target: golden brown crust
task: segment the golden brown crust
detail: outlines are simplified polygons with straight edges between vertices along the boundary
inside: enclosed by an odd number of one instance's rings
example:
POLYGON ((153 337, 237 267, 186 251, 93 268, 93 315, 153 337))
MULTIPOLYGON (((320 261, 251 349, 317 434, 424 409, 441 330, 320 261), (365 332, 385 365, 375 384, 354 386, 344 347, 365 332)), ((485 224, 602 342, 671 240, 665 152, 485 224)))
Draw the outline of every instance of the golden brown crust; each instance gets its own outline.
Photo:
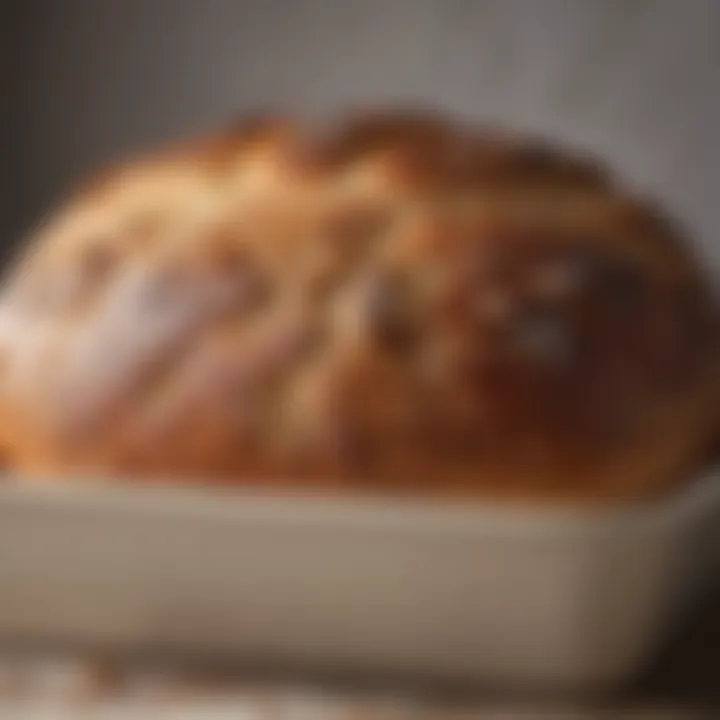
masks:
POLYGON ((295 483, 299 486, 538 498, 644 498, 681 480, 708 449, 717 407, 716 334, 708 291, 686 244, 662 214, 624 193, 596 163, 500 133, 457 126, 434 114, 376 114, 348 119, 320 133, 283 118, 257 118, 216 136, 119 168, 80 193, 40 231, 6 286, 0 305, 0 439, 12 464, 21 470, 51 473, 81 468, 123 472, 129 476, 196 475, 242 483, 295 483))

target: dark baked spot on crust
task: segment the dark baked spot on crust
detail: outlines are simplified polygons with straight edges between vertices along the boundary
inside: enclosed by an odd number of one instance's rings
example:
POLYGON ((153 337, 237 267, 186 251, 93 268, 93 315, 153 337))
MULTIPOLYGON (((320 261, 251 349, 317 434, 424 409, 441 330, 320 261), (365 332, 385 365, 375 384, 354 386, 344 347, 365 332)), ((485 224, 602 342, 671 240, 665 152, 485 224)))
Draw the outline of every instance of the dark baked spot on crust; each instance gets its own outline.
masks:
POLYGON ((549 364, 565 366, 573 359, 575 348, 574 330, 563 316, 552 307, 537 305, 526 308, 515 317, 512 323, 512 339, 515 347, 529 362, 540 365, 549 364))
POLYGON ((642 308, 648 299, 648 286, 643 275, 632 266, 618 263, 605 266, 597 279, 599 291, 606 302, 614 308, 627 313, 632 313, 642 308))
POLYGON ((570 253, 569 257, 585 280, 584 284, 587 293, 609 311, 625 314, 628 319, 645 308, 650 300, 652 289, 651 280, 645 272, 633 262, 596 249, 590 245, 581 245, 570 253))
POLYGON ((251 248, 245 243, 239 242, 234 235, 227 238, 222 238, 213 246, 208 248, 207 257, 210 271, 220 277, 236 278, 239 282, 244 282, 251 276, 256 276, 260 274, 258 263, 251 248))
POLYGON ((343 208, 331 216, 327 222, 328 227, 327 232, 331 241, 340 246, 341 250, 353 254, 363 250, 372 242, 378 239, 387 232, 394 218, 394 209, 386 207, 365 205, 343 208))
POLYGON ((577 190, 585 188, 590 189, 599 189, 607 186, 609 182, 606 169, 589 159, 577 157, 571 158, 557 152, 555 148, 549 144, 535 142, 521 147, 515 160, 519 174, 531 179, 562 182, 577 190))
POLYGON ((94 283, 99 282, 107 278, 110 273, 116 266, 118 259, 118 250, 107 238, 100 238, 89 243, 81 252, 80 263, 85 280, 94 283))
POLYGON ((558 152, 551 144, 539 142, 523 142, 488 131, 476 135, 462 145, 457 180, 462 186, 490 189, 511 189, 534 188, 546 190, 555 189, 564 189, 575 193, 604 190, 610 186, 609 174, 603 166, 589 158, 569 157, 558 152))
POLYGON ((395 272, 386 272, 372 282, 368 295, 366 307, 368 325, 372 336, 381 348, 398 355, 404 355, 413 351, 417 347, 422 331, 419 302, 415 284, 410 276, 395 272))
POLYGON ((433 148, 449 141, 452 136, 449 128, 440 116, 428 112, 406 111, 389 112, 361 113, 340 124, 338 130, 329 133, 323 144, 318 146, 318 158, 329 166, 345 165, 357 158, 387 149, 402 150, 409 152, 433 148))
POLYGON ((228 280, 238 285, 240 304, 244 309, 258 311, 271 303, 274 296, 274 282, 269 270, 261 266, 260 262, 254 255, 251 249, 242 245, 236 244, 219 248, 214 258, 215 265, 220 281, 228 280))

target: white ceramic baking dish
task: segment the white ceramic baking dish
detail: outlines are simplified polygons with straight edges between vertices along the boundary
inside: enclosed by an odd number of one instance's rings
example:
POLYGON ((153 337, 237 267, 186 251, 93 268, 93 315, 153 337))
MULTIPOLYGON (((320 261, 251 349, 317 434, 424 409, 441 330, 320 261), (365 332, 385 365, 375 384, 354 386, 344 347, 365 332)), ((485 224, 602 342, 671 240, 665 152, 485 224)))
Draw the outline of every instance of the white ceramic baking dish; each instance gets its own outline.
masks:
POLYGON ((574 511, 376 501, 293 499, 232 492, 111 487, 102 484, 31 487, 7 483, 0 490, 0 635, 83 642, 124 650, 148 648, 325 666, 557 689, 598 688, 625 681, 645 666, 701 583, 719 564, 712 530, 720 527, 720 479, 709 477, 664 502, 637 508, 574 511))

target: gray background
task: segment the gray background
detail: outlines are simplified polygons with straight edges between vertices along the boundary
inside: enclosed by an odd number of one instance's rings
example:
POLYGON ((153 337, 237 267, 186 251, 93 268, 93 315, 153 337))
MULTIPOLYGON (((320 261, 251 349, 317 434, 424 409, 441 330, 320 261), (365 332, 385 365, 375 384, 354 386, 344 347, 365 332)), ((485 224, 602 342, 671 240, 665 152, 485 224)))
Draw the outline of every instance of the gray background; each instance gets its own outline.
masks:
POLYGON ((6 245, 20 238, 30 222, 59 198, 68 184, 121 154, 138 151, 159 140, 213 128, 242 110, 276 106, 324 112, 364 102, 402 101, 438 105, 464 115, 497 119, 603 153, 622 170, 628 181, 666 200, 696 235, 701 252, 720 269, 716 230, 720 201, 720 160, 717 137, 720 121, 720 97, 716 79, 720 53, 720 0, 4 0, 0 6, 3 149, 0 229, 6 245))

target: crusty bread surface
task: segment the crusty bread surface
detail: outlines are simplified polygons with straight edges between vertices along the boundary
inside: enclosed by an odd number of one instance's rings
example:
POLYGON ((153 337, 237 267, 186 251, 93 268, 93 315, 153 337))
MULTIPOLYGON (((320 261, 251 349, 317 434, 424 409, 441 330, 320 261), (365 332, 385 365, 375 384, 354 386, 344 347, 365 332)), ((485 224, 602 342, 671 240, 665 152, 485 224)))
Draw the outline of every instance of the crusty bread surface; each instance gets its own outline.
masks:
POLYGON ((712 441, 718 396, 716 335, 709 289, 686 240, 663 213, 629 193, 594 161, 501 131, 461 124, 431 113, 364 113, 321 128, 279 117, 249 119, 217 135, 150 155, 109 171, 75 194, 37 229, 6 278, 0 301, 0 440, 9 467, 28 477, 48 479, 85 473, 148 481, 223 483, 327 492, 345 491, 528 500, 643 499, 673 488, 696 470, 712 441))

